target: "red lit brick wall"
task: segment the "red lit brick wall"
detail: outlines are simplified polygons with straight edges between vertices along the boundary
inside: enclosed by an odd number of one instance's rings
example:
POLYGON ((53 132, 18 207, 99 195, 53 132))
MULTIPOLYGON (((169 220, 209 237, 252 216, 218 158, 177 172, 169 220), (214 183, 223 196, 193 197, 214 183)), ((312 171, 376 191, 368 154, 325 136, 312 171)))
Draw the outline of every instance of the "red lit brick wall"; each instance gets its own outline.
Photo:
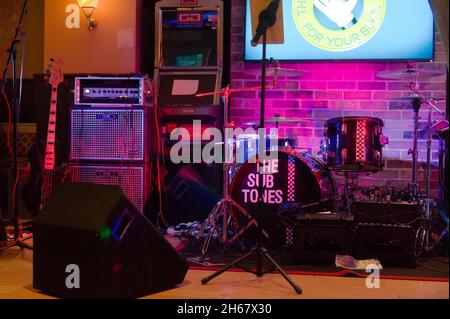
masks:
MULTIPOLYGON (((375 73, 385 70, 405 68, 406 63, 332 62, 281 63, 281 67, 310 71, 309 75, 300 79, 292 78, 279 78, 279 87, 267 91, 266 113, 268 117, 278 114, 285 116, 312 120, 313 124, 303 124, 285 127, 279 132, 286 135, 297 135, 299 147, 308 149, 317 154, 323 135, 323 127, 327 119, 344 115, 349 116, 356 115, 377 117, 383 119, 385 124, 383 134, 389 137, 390 143, 384 148, 385 170, 359 180, 364 184, 406 186, 411 179, 411 157, 407 152, 412 146, 413 112, 405 104, 389 101, 390 98, 409 95, 406 82, 377 79, 375 73)), ((246 72, 260 67, 258 63, 244 63, 244 45, 245 0, 232 0, 231 63, 231 84, 233 88, 260 85, 259 78, 246 72)), ((259 92, 246 92, 233 94, 231 105, 231 119, 237 123, 259 120, 259 92)), ((428 96, 439 97, 446 97, 446 76, 422 82, 423 93, 428 96)), ((436 36, 436 47, 435 62, 416 64, 421 67, 446 70, 446 54, 438 33, 436 36)), ((420 151, 419 156, 420 164, 426 161, 426 132, 422 132, 419 142, 420 151)), ((433 141, 432 151, 433 165, 437 166, 438 141, 433 141)), ((420 128, 426 126, 427 112, 424 108, 420 113, 420 128)), ((437 189, 437 173, 434 169, 432 188, 437 189)), ((433 120, 439 120, 444 117, 434 111, 433 120)), ((437 104, 441 110, 445 110, 445 103, 441 102, 437 104)), ((420 180, 424 176, 421 169, 420 180)))

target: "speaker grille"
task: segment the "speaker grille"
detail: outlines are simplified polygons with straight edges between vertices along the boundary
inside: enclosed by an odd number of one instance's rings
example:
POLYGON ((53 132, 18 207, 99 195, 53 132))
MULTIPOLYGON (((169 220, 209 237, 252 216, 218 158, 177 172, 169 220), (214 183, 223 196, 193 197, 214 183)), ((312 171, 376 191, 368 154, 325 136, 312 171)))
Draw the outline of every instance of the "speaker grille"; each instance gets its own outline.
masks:
POLYGON ((121 187, 124 194, 137 209, 142 213, 143 211, 145 200, 145 172, 144 167, 140 166, 121 167, 111 166, 101 166, 79 165, 71 165, 70 168, 72 182, 88 183, 106 185, 116 185, 121 187))
POLYGON ((144 126, 145 116, 143 109, 126 110, 73 109, 71 112, 71 160, 93 160, 124 161, 128 160, 143 161, 145 158, 144 144, 145 134, 144 126))

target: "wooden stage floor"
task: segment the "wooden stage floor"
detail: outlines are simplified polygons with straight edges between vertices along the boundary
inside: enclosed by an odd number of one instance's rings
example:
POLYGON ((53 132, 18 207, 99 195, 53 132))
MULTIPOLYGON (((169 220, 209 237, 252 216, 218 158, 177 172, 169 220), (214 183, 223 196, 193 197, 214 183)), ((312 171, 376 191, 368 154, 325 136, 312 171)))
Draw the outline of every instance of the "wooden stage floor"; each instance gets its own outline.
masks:
MULTIPOLYGON (((359 278, 351 278, 316 276, 292 275, 292 279, 302 287, 303 295, 296 295, 286 281, 278 274, 268 274, 261 278, 257 278, 253 275, 241 272, 228 272, 211 281, 208 285, 201 285, 200 280, 209 274, 209 271, 189 270, 184 283, 177 288, 145 297, 145 299, 256 299, 292 299, 296 298, 317 299, 414 299, 449 299, 449 282, 435 282, 396 280, 381 280, 380 289, 368 289, 365 285, 365 279, 359 278)), ((32 288, 32 252, 16 248, 12 248, 0 253, 0 299, 45 299, 50 297, 40 293, 32 288)))

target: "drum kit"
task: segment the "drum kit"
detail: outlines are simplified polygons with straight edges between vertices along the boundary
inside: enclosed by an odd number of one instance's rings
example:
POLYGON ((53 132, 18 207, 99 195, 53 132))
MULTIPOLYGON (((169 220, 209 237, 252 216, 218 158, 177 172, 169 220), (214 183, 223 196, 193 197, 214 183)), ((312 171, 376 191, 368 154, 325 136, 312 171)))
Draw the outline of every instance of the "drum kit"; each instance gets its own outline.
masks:
MULTIPOLYGON (((198 231, 196 239, 205 238, 199 262, 204 262, 212 238, 217 238, 222 245, 233 242, 244 233, 249 237, 256 232, 250 229, 260 227, 265 241, 278 245, 286 243, 286 226, 282 222, 279 212, 281 204, 290 202, 306 204, 324 202, 323 209, 335 213, 336 198, 344 198, 338 195, 333 174, 370 174, 383 170, 382 148, 388 143, 388 138, 383 135, 384 120, 378 118, 357 116, 345 116, 327 120, 324 129, 324 138, 320 147, 321 159, 314 155, 298 149, 294 139, 279 139, 275 149, 277 161, 276 170, 263 175, 262 181, 263 185, 258 185, 259 163, 249 161, 257 154, 259 135, 250 136, 243 134, 228 142, 234 149, 239 144, 246 144, 246 161, 241 164, 227 162, 223 163, 224 178, 222 199, 216 205, 198 231), (258 208, 262 210, 256 219, 252 215, 258 208), (260 189, 264 192, 262 196, 264 205, 260 205, 260 189)), ((408 104, 414 113, 414 132, 411 153, 413 164, 410 188, 413 200, 423 200, 418 183, 418 168, 419 110, 423 107, 429 107, 428 128, 432 127, 432 111, 441 112, 434 103, 440 99, 424 97, 420 91, 420 81, 443 75, 442 71, 415 68, 409 63, 406 69, 386 71, 377 73, 377 78, 408 81, 412 95, 392 99, 408 104)), ((236 92, 261 90, 261 86, 255 87, 233 88, 228 86, 217 92, 203 93, 196 96, 221 95, 224 103, 224 128, 234 128, 235 124, 229 121, 229 96, 236 92)), ((427 159, 425 219, 431 220, 431 163, 431 148, 432 132, 429 128, 427 139, 427 159)), ((270 89, 278 87, 277 77, 304 77, 308 72, 291 69, 285 69, 277 65, 266 69, 266 75, 275 79, 265 87, 270 89)), ((314 124, 311 120, 284 117, 277 115, 264 120, 266 124, 274 125, 277 129, 281 126, 301 123, 306 124, 314 124)), ((426 248, 429 240, 429 226, 422 228, 420 235, 426 248)), ((247 127, 259 128, 260 122, 247 122, 243 125, 247 127)), ((348 191, 346 186, 345 193, 349 214, 348 191)))

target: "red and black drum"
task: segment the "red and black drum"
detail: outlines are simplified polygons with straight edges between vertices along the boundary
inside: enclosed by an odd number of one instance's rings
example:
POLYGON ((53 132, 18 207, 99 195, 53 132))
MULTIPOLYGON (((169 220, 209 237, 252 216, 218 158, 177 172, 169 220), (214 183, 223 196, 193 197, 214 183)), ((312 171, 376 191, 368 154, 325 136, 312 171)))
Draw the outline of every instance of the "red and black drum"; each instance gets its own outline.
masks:
POLYGON ((322 146, 322 153, 324 160, 331 169, 335 171, 356 171, 358 172, 365 171, 369 172, 383 170, 382 149, 383 145, 387 143, 387 139, 382 135, 382 130, 384 123, 380 118, 351 116, 352 117, 340 117, 331 119, 326 122, 324 134, 326 138, 325 142, 322 146))
MULTIPOLYGON (((305 204, 318 202, 324 199, 335 197, 335 185, 331 173, 320 160, 307 153, 297 153, 284 151, 272 152, 270 159, 263 160, 262 164, 263 174, 259 175, 259 165, 250 160, 240 166, 231 183, 230 194, 233 200, 247 211, 248 216, 244 216, 237 209, 233 210, 233 217, 241 229, 246 227, 252 218, 261 223, 262 228, 267 235, 265 241, 276 246, 284 246, 286 242, 286 228, 279 213, 281 204, 292 202, 305 204), (262 180, 262 196, 263 200, 258 213, 259 180, 262 180)), ((249 228, 245 233, 251 237, 255 238, 256 232, 253 225, 253 230, 249 228)))

